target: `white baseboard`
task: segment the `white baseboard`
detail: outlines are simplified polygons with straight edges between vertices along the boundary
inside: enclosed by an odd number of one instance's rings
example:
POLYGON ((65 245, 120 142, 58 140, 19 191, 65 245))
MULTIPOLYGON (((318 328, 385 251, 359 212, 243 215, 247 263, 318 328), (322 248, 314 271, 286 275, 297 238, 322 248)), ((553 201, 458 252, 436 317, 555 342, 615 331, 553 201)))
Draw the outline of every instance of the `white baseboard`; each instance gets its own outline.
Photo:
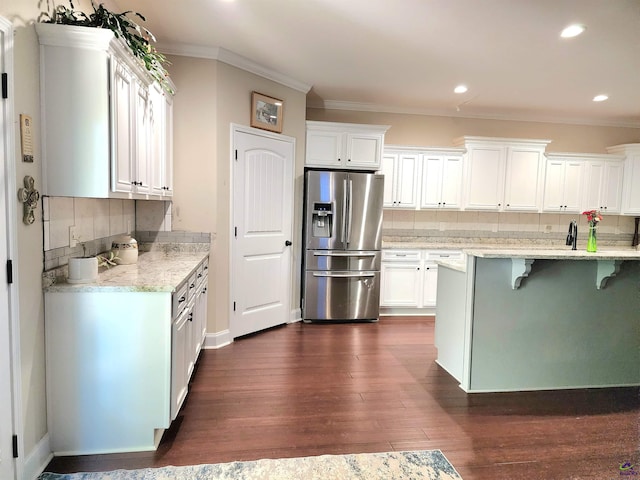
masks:
POLYGON ((300 307, 295 309, 291 310, 290 314, 290 318, 288 323, 293 323, 298 322, 302 320, 301 311, 300 307))
POLYGON ((53 457, 51 447, 49 434, 47 432, 26 457, 23 466, 23 472, 22 476, 23 480, 35 480, 44 470, 53 457))
POLYGON ((228 329, 220 332, 212 333, 206 333, 205 340, 203 348, 208 349, 216 349, 221 348, 230 344, 234 341, 231 337, 230 331, 228 329))

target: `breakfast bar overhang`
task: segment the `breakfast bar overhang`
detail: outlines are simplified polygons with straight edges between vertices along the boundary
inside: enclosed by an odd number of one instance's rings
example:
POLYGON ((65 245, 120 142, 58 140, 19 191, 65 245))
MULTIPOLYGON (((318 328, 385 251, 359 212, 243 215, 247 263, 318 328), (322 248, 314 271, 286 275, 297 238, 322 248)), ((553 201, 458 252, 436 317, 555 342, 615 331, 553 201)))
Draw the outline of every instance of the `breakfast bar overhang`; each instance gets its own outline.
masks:
POLYGON ((475 249, 466 251, 465 262, 440 262, 438 278, 435 342, 438 351, 437 363, 459 381, 462 389, 468 393, 629 386, 640 385, 640 252, 633 250, 604 251, 595 253, 566 250, 512 250, 475 249))

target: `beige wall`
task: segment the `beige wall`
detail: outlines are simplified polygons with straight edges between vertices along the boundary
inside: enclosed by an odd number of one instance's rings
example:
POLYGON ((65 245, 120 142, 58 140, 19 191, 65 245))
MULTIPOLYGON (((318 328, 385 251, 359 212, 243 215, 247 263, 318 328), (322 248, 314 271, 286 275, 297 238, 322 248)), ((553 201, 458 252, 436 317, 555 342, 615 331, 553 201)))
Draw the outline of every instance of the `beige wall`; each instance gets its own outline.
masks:
MULTIPOLYGON (((302 172, 304 159, 305 119, 306 98, 305 94, 224 63, 209 60, 172 56, 169 70, 177 88, 174 104, 175 141, 174 154, 175 162, 173 212, 173 230, 179 230, 212 232, 215 239, 212 245, 210 286, 215 295, 209 296, 208 332, 221 332, 229 328, 229 280, 231 192, 230 143, 231 123, 249 127, 251 91, 256 91, 284 100, 283 134, 296 139, 294 245, 300 245, 301 225, 302 172)), ((299 299, 299 277, 300 249, 296 247, 292 271, 295 288, 292 298, 292 308, 298 307, 299 299)))
POLYGON ((444 147, 451 146, 454 138, 465 136, 478 136, 544 139, 552 140, 546 150, 551 152, 606 153, 606 147, 626 143, 640 143, 640 128, 628 128, 572 125, 531 122, 476 119, 468 118, 350 111, 308 108, 307 119, 312 120, 391 125, 385 137, 385 143, 395 145, 436 146, 444 147))

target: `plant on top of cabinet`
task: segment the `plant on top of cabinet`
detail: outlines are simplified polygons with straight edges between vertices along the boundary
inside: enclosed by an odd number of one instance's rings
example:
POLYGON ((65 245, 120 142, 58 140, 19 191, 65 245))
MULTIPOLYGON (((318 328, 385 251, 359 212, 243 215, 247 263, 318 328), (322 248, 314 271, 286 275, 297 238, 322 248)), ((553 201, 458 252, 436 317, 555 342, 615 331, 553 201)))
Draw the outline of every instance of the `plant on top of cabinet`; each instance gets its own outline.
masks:
POLYGON ((69 0, 70 9, 60 4, 55 7, 52 14, 45 12, 41 14, 39 20, 44 23, 81 26, 110 29, 114 34, 116 38, 121 38, 126 44, 133 55, 141 61, 154 79, 170 94, 174 93, 172 86, 168 79, 168 73, 164 66, 168 62, 163 54, 159 53, 151 43, 151 41, 155 42, 155 37, 149 30, 141 26, 127 16, 129 13, 139 17, 142 21, 146 21, 145 17, 139 13, 130 11, 119 13, 114 13, 106 9, 102 3, 96 6, 93 0, 91 2, 94 12, 88 15, 81 11, 74 10, 73 1, 69 0))

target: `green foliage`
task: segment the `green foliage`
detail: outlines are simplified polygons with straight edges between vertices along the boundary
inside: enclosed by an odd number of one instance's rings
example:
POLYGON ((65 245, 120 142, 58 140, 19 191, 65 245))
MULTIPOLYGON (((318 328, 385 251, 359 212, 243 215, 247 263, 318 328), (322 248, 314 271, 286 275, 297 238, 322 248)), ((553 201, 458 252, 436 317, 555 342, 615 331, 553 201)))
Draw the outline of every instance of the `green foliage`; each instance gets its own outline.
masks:
POLYGON ((103 4, 96 6, 93 0, 91 2, 94 12, 89 15, 81 11, 76 11, 72 0, 69 1, 70 8, 60 5, 54 7, 52 15, 45 11, 41 14, 39 20, 46 23, 81 26, 110 29, 114 33, 115 37, 124 40, 134 56, 141 61, 154 79, 169 93, 174 93, 168 80, 168 73, 164 67, 168 62, 165 56, 158 52, 151 43, 155 38, 151 32, 131 19, 128 15, 133 15, 146 22, 146 18, 139 13, 130 11, 119 13, 111 12, 105 8, 103 4))

